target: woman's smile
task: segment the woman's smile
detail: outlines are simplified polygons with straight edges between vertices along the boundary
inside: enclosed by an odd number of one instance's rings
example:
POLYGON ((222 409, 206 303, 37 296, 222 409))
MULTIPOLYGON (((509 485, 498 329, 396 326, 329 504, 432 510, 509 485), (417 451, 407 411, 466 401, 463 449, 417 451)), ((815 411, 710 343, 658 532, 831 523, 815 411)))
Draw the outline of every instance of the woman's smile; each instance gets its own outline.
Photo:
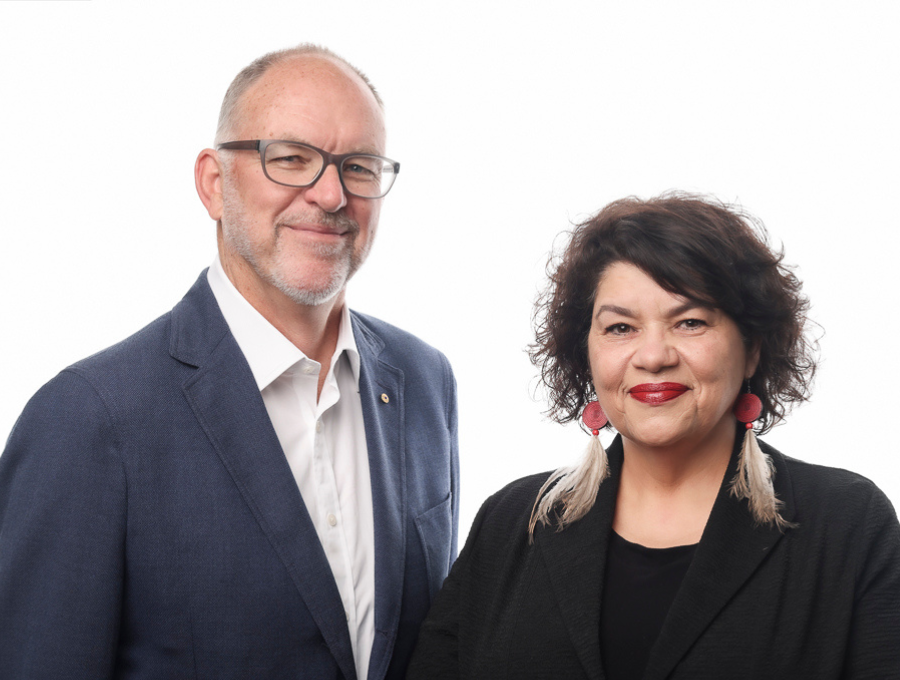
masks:
POLYGON ((731 410, 744 380, 754 374, 757 353, 748 350, 736 323, 723 312, 700 301, 665 290, 644 271, 630 263, 618 262, 608 266, 597 285, 588 349, 597 398, 610 421, 628 442, 652 447, 695 446, 715 432, 724 438, 733 438, 734 419, 731 410))
POLYGON ((629 390, 630 396, 640 402, 651 405, 661 404, 677 398, 685 393, 689 388, 683 384, 671 382, 663 382, 661 383, 647 383, 636 385, 629 390))

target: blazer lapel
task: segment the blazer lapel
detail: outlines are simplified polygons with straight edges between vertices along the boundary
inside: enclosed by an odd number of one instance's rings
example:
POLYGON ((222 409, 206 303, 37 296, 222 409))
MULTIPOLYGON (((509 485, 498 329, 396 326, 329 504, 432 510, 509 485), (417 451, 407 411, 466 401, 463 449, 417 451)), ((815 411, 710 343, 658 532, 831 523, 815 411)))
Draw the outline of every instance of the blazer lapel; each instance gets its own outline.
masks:
POLYGON ((189 293, 173 311, 171 353, 174 358, 199 368, 184 386, 184 393, 193 411, 239 491, 285 566, 345 677, 355 680, 356 673, 345 613, 328 562, 246 361, 223 319, 203 273, 189 293))
POLYGON ((360 395, 365 426, 373 500, 375 555, 375 634, 368 676, 368 680, 380 680, 387 672, 397 633, 402 599, 406 549, 406 485, 404 374, 401 370, 378 359, 384 345, 383 341, 369 329, 359 315, 352 313, 354 335, 360 355, 360 395))
POLYGON ((538 526, 535 531, 535 543, 546 564, 553 592, 579 659, 588 677, 599 680, 604 678, 600 652, 600 614, 602 603, 602 590, 609 539, 623 457, 621 438, 617 437, 608 449, 611 476, 600 487, 596 503, 585 517, 559 532, 555 526, 538 526))
MULTIPOLYGON (((730 485, 737 469, 737 455, 742 440, 739 433, 729 467, 691 564, 668 614, 645 671, 644 680, 661 680, 669 675, 677 664, 744 583, 748 580, 782 537, 782 532, 773 526, 756 526, 745 501, 734 498, 730 492, 730 485)), ((772 457, 775 464, 775 491, 784 504, 781 515, 789 522, 794 518, 794 505, 788 473, 781 455, 761 444, 772 457)))

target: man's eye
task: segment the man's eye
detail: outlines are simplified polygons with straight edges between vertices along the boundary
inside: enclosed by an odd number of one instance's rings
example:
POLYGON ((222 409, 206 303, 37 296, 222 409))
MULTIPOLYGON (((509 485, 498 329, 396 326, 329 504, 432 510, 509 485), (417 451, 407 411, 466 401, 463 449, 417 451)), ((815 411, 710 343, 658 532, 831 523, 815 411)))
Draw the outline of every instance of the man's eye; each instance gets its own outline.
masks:
POLYGON ((377 175, 376 171, 371 168, 365 166, 357 163, 351 163, 344 166, 344 173, 352 175, 355 179, 374 179, 377 175))
POLYGON ((292 156, 281 156, 270 159, 269 162, 294 165, 305 164, 307 161, 307 159, 299 156, 294 155, 292 156))

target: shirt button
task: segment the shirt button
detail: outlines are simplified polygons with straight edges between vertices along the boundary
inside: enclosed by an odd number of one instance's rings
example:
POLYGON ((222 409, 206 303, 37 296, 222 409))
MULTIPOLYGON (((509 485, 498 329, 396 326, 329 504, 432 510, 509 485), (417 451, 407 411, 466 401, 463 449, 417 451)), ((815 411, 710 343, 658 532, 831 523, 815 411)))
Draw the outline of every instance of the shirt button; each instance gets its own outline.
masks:
POLYGON ((333 527, 336 526, 337 522, 337 518, 336 517, 333 513, 329 513, 327 516, 327 521, 329 525, 333 527))
POLYGON ((323 425, 321 421, 322 420, 320 420, 316 422, 316 431, 317 433, 321 433, 323 429, 323 425))
POLYGON ((309 375, 310 374, 314 373, 316 369, 313 365, 307 363, 306 365, 305 363, 302 369, 304 373, 309 375))

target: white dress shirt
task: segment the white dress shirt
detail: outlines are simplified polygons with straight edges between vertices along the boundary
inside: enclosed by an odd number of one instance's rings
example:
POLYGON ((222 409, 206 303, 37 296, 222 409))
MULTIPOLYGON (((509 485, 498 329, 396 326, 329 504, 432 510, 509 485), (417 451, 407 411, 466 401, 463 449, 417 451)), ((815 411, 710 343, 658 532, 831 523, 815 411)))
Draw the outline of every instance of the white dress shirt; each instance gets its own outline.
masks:
POLYGON ((328 560, 344 606, 359 680, 366 679, 374 636, 374 522, 367 447, 359 389, 360 360, 347 306, 343 306, 337 345, 318 401, 317 390, 321 364, 310 359, 274 327, 241 295, 228 278, 217 256, 207 274, 209 284, 225 319, 249 365, 272 423, 328 560))

